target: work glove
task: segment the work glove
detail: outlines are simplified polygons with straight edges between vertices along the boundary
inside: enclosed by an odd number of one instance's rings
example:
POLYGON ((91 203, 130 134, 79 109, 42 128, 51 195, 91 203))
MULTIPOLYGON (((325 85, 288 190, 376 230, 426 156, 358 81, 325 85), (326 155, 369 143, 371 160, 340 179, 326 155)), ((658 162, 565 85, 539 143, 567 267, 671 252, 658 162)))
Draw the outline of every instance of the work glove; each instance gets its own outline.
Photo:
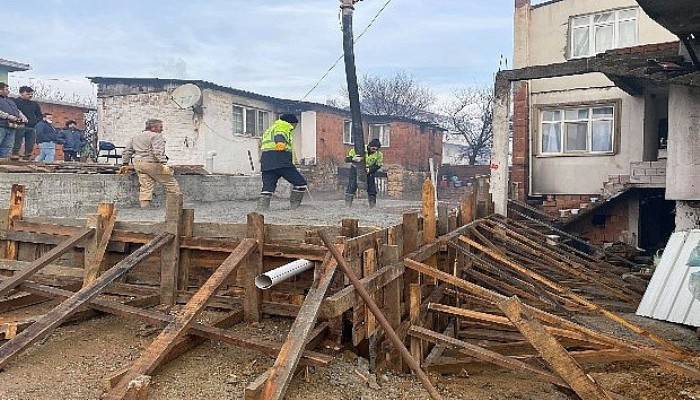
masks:
POLYGON ((162 164, 161 169, 161 173, 164 175, 174 175, 174 171, 167 165, 166 164, 162 164))
POLYGON ((357 155, 353 157, 352 160, 355 163, 359 163, 363 161, 363 157, 359 155, 357 155))
POLYGON ((133 169, 133 167, 129 165, 125 164, 121 166, 118 173, 120 175, 129 175, 133 169))
POLYGON ((275 150, 280 151, 285 151, 287 146, 286 147, 286 143, 280 142, 279 142, 275 144, 275 150))

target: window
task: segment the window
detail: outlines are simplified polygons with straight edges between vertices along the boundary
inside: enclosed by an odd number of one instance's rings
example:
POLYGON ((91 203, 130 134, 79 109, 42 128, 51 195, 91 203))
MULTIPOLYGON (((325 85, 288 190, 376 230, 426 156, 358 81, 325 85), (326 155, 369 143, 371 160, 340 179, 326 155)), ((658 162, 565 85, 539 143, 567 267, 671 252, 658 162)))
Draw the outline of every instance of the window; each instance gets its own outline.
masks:
POLYGON ((354 144, 354 141, 352 135, 352 121, 344 121, 343 128, 343 143, 346 144, 354 144))
POLYGON ((612 104, 591 106, 571 107, 559 109, 549 109, 541 111, 541 154, 546 155, 569 154, 608 154, 613 152, 613 143, 615 123, 614 112, 615 108, 612 104))
POLYGON ((611 11, 571 18, 570 23, 570 34, 571 38, 570 49, 570 54, 572 58, 586 57, 612 49, 617 48, 631 47, 638 43, 638 27, 637 22, 638 8, 611 11))
POLYGON ((233 105, 232 122, 233 130, 233 134, 240 135, 261 136, 270 124, 270 112, 236 105, 233 105))
POLYGON ((383 147, 390 147, 390 124, 373 124, 369 126, 369 136, 368 141, 375 139, 379 139, 383 147))

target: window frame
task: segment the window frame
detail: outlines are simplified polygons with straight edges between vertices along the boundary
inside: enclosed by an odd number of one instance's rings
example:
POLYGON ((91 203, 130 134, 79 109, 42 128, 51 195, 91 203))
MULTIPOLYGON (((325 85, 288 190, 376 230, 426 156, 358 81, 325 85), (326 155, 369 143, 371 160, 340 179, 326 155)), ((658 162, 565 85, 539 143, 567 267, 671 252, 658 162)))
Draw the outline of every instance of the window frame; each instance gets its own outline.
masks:
POLYGON ((639 44, 639 18, 640 16, 639 7, 624 7, 622 8, 601 11, 588 14, 577 15, 569 17, 569 32, 568 49, 569 59, 587 58, 611 50, 634 46, 639 44), (613 25, 613 43, 611 48, 607 50, 599 52, 596 49, 596 28, 613 25), (624 47, 620 45, 620 23, 635 21, 635 35, 634 44, 628 45, 624 47), (575 38, 574 31, 587 26, 588 32, 588 51, 581 55, 575 55, 575 38), (595 23, 595 17, 613 12, 613 17, 612 21, 600 23, 595 23), (589 19, 587 25, 574 26, 574 20, 585 18, 589 19), (626 11, 635 11, 634 17, 621 18, 620 14, 626 11))
POLYGON ((239 104, 233 103, 231 108, 232 116, 235 109, 240 109, 242 113, 242 132, 237 132, 235 126, 232 126, 233 135, 236 136, 257 137, 261 137, 265 130, 269 127, 271 123, 272 111, 254 107, 251 107, 239 104), (247 132, 249 123, 248 118, 248 112, 253 112, 255 116, 252 124, 255 132, 247 132), (261 116, 267 113, 267 128, 260 124, 262 121, 261 116))
POLYGON ((618 153, 621 129, 620 125, 621 121, 621 98, 601 101, 544 105, 538 105, 534 107, 537 133, 536 140, 537 157, 543 158, 554 157, 582 157, 613 156, 618 153), (544 124, 552 124, 556 121, 545 121, 542 114, 547 111, 557 111, 562 114, 559 120, 560 152, 545 152, 543 149, 544 142, 543 138, 544 128, 544 124), (565 126, 567 122, 573 123, 587 121, 586 150, 581 150, 567 151, 566 134, 565 126), (611 150, 601 151, 592 151, 592 145, 593 123, 596 121, 609 121, 612 123, 611 134, 611 150), (576 119, 566 120, 566 110, 570 111, 575 109, 588 109, 588 120, 576 119), (612 107, 612 117, 608 118, 594 118, 593 111, 595 108, 612 107))
POLYGON ((372 140, 372 127, 380 127, 379 138, 383 148, 389 148, 391 144, 391 123, 372 123, 374 124, 369 124, 368 129, 368 142, 372 140))
POLYGON ((352 134, 352 121, 350 120, 344 120, 343 123, 343 144, 350 145, 354 145, 354 140, 352 134), (349 141, 346 136, 348 133, 349 135, 349 141))

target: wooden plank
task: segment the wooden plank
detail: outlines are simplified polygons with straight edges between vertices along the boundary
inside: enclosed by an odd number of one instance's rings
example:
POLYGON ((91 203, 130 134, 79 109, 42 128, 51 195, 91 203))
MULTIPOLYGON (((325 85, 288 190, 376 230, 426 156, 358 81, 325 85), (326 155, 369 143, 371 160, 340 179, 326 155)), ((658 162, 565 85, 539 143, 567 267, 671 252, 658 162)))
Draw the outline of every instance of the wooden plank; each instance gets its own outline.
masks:
POLYGON ((180 248, 180 255, 179 259, 180 265, 177 272, 179 273, 177 286, 178 290, 187 290, 189 287, 190 270, 193 265, 193 251, 190 249, 183 248, 183 242, 187 239, 193 236, 194 229, 195 209, 183 209, 182 218, 180 225, 180 233, 181 237, 180 248))
MULTIPOLYGON (((409 309, 409 319, 412 326, 418 326, 416 324, 419 318, 421 307, 421 285, 413 282, 410 286, 409 309)), ((422 363, 423 353, 420 339, 412 337, 410 341, 410 351, 412 356, 419 364, 422 363)))
POLYGON ((554 337, 550 335, 540 323, 526 312, 516 296, 498 303, 499 308, 505 313, 508 318, 520 331, 533 346, 552 369, 571 387, 582 400, 596 400, 603 399, 608 400, 612 399, 595 381, 592 377, 586 374, 577 362, 568 354, 564 348, 554 337))
POLYGON ((316 322, 322 301, 333 280, 334 274, 337 268, 337 263, 330 254, 321 266, 318 276, 307 295, 297 318, 294 322, 278 356, 270 371, 270 376, 261 394, 261 400, 279 400, 283 398, 293 375, 310 334, 316 322))
POLYGON ((251 254, 247 257, 245 270, 243 274, 245 298, 244 303, 245 320, 248 322, 258 322, 261 318, 262 291, 257 288, 255 284, 255 278, 259 275, 263 273, 263 262, 265 231, 264 216, 257 213, 251 213, 247 215, 247 237, 256 241, 256 245, 251 254))
POLYGON ((114 207, 114 203, 101 203, 98 207, 97 217, 93 219, 88 218, 88 226, 94 228, 94 234, 85 250, 84 259, 84 265, 85 269, 83 286, 87 286, 95 281, 101 270, 107 248, 113 232, 117 217, 117 212, 114 207))
POLYGON ((508 369, 520 372, 525 372, 536 379, 562 387, 567 388, 568 386, 565 381, 545 370, 530 365, 516 359, 511 358, 479 346, 440 334, 431 330, 416 326, 412 326, 409 332, 410 336, 454 349, 465 355, 508 369))
POLYGON ((89 228, 85 228, 78 233, 58 245, 38 259, 33 262, 21 271, 13 275, 10 279, 3 281, 0 285, 0 296, 5 296, 13 289, 29 278, 34 274, 58 258, 67 251, 73 248, 76 243, 93 234, 94 230, 89 228))
MULTIPOLYGON (((403 225, 403 254, 405 257, 415 251, 420 247, 419 238, 419 213, 416 212, 403 213, 402 227, 403 225)), ((404 302, 407 302, 410 297, 410 283, 418 283, 418 273, 412 270, 407 270, 404 275, 404 292, 403 296, 404 302)))
MULTIPOLYGON (((422 205, 423 227, 422 244, 429 244, 435 241, 437 234, 437 215, 435 199, 435 188, 430 179, 425 179, 422 190, 422 205)), ((431 256, 426 263, 434 267, 437 267, 437 256, 431 256)))
POLYGON ((238 268, 245 258, 258 245, 254 239, 244 239, 238 247, 209 278, 177 315, 174 321, 167 326, 141 355, 139 359, 134 363, 129 371, 120 381, 104 398, 109 399, 123 399, 128 395, 130 382, 140 375, 151 375, 164 359, 180 337, 184 336, 191 325, 195 322, 195 318, 204 310, 209 299, 221 286, 228 277, 238 268))
POLYGON ((466 225, 474 221, 475 217, 475 194, 473 190, 469 190, 462 198, 460 202, 460 219, 461 225, 466 225))
POLYGON ((166 211, 164 231, 172 235, 174 239, 161 250, 160 270, 161 303, 165 305, 174 305, 176 300, 177 292, 177 283, 179 275, 180 237, 180 222, 182 218, 183 194, 166 193, 166 211))
POLYGON ((46 336, 58 326, 81 306, 97 295, 109 285, 127 273, 141 261, 173 239, 171 234, 161 234, 148 244, 143 246, 117 264, 96 280, 92 285, 83 288, 71 296, 26 330, 0 348, 0 369, 4 368, 12 359, 34 342, 46 336))
MULTIPOLYGON (((376 271, 377 263, 377 258, 375 249, 369 249, 363 252, 363 275, 368 276, 372 274, 376 271)), ((369 310, 365 309, 365 321, 366 337, 368 338, 374 334, 377 328, 376 320, 369 310)), ((376 294, 373 299, 377 300, 376 294)))
MULTIPOLYGON (((22 219, 23 213, 25 194, 25 188, 23 185, 13 184, 10 193, 9 206, 6 223, 6 230, 11 231, 14 227, 15 222, 22 219)), ((7 241, 5 247, 4 259, 17 260, 18 250, 17 243, 13 241, 7 241)))
MULTIPOLYGON (((194 323, 190 329, 190 333, 210 340, 219 341, 243 348, 260 352, 273 357, 277 356, 281 348, 281 343, 249 337, 231 332, 225 329, 214 327, 199 323, 194 323)), ((154 324, 168 324, 176 320, 173 316, 152 310, 129 306, 98 298, 88 301, 88 306, 96 310, 127 318, 137 319, 154 324)), ((32 283, 26 283, 21 286, 22 290, 32 293, 49 297, 67 299, 75 293, 69 291, 47 286, 39 285, 32 283)), ((327 366, 333 358, 317 352, 305 351, 303 355, 305 365, 318 366, 327 366)))

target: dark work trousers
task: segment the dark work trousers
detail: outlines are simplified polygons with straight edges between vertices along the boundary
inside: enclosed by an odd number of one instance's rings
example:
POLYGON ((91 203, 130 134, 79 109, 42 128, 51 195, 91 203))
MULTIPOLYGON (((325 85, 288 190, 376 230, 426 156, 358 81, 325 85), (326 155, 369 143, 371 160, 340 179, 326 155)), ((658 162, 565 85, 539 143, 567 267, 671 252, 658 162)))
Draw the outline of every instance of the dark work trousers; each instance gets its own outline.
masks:
MULTIPOLYGON (((354 195, 357 190, 357 171, 356 167, 352 166, 350 168, 349 183, 346 189, 346 193, 354 195)), ((369 196, 376 196, 377 194, 375 175, 373 174, 367 174, 367 192, 369 196)))
POLYGON ((78 152, 73 150, 65 150, 65 148, 63 152, 64 154, 64 161, 79 161, 79 159, 78 152))
POLYGON ((24 143, 24 151, 25 157, 29 158, 31 155, 34 147, 36 135, 34 128, 23 127, 25 128, 20 128, 15 131, 15 137, 13 149, 12 151, 13 155, 18 156, 23 143, 24 143))
POLYGON ((262 178, 263 186, 261 194, 266 195, 272 195, 276 190, 278 179, 283 178, 296 188, 301 188, 307 186, 307 181, 296 168, 297 167, 286 167, 262 171, 262 178))

